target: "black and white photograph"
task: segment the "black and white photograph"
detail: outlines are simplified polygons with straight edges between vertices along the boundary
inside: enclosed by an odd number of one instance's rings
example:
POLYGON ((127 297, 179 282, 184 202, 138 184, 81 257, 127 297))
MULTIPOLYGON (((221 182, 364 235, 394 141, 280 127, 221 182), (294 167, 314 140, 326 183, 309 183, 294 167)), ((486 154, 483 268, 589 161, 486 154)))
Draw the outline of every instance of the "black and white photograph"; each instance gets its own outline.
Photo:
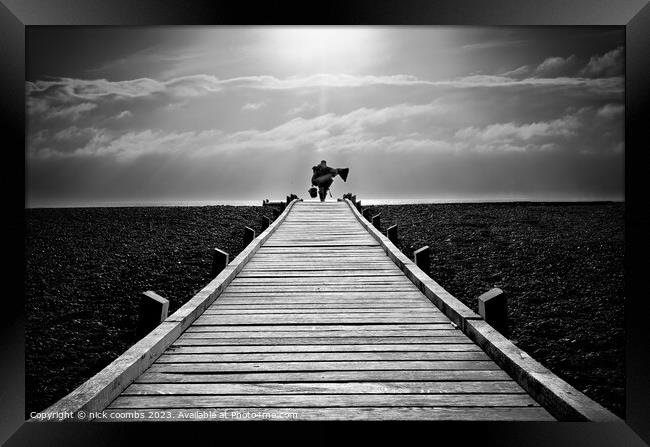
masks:
POLYGON ((625 32, 623 27, 305 26, 63 27, 45 26, 26 30, 25 376, 26 418, 34 420, 353 420, 620 421, 624 416, 625 390, 624 264, 625 172, 625 32))
POLYGON ((5 245, 0 356, 0 444, 9 446, 199 444, 237 439, 238 443, 345 440, 344 429, 360 430, 365 442, 391 435, 443 445, 642 447, 649 441, 647 256, 650 246, 646 177, 650 80, 649 0, 598 1, 428 0, 234 3, 222 0, 0 0, 0 124, 2 132, 5 245))

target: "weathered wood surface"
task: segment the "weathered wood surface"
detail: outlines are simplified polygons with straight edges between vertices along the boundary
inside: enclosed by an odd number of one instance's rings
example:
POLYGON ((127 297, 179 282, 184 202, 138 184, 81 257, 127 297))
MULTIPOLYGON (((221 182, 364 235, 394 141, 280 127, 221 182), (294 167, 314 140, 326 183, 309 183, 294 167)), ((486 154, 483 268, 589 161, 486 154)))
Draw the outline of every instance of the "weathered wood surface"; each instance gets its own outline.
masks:
POLYGON ((135 383, 259 383, 270 382, 274 383, 331 382, 351 382, 362 383, 368 381, 380 381, 384 382, 397 381, 412 381, 416 382, 439 381, 482 381, 486 382, 499 381, 509 381, 510 377, 501 370, 406 370, 402 371, 388 370, 365 370, 361 371, 327 371, 311 372, 307 371, 295 372, 264 372, 221 374, 183 374, 146 372, 137 378, 135 383))
POLYGON ((174 418, 182 418, 180 409, 265 410, 296 410, 298 419, 344 419, 549 420, 554 419, 430 301, 385 252, 380 242, 360 223, 345 202, 298 202, 217 298, 173 341, 147 370, 141 374, 106 407, 108 412, 141 411, 167 412, 174 418))
POLYGON ((132 422, 146 420, 162 421, 171 420, 243 420, 247 421, 270 420, 370 420, 378 421, 387 420, 424 420, 447 421, 463 420, 478 421, 544 421, 553 420, 544 409, 537 407, 492 407, 488 413, 483 408, 465 407, 322 407, 310 407, 275 407, 271 409, 261 409, 257 407, 197 407, 177 409, 157 408, 142 410, 132 410, 125 414, 136 414, 140 417, 124 417, 125 409, 105 410, 106 418, 100 421, 114 421, 113 416, 118 416, 117 420, 132 422))
POLYGON ((133 384, 124 391, 122 395, 238 395, 313 394, 416 394, 420 393, 433 394, 454 394, 458 393, 469 394, 475 393, 486 394, 521 394, 521 389, 515 383, 508 381, 494 381, 490 382, 480 381, 452 381, 414 382, 362 382, 346 383, 326 382, 308 383, 216 383, 208 384, 186 383, 158 384, 133 384))

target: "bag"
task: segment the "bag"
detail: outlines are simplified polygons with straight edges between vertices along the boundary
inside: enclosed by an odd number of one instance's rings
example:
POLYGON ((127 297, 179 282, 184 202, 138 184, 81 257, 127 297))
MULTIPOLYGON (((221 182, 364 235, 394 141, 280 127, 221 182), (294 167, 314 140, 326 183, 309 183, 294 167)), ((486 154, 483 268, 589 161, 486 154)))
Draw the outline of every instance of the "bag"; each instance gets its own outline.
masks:
POLYGON ((317 196, 317 188, 312 186, 308 191, 310 196, 313 198, 316 198, 317 196))

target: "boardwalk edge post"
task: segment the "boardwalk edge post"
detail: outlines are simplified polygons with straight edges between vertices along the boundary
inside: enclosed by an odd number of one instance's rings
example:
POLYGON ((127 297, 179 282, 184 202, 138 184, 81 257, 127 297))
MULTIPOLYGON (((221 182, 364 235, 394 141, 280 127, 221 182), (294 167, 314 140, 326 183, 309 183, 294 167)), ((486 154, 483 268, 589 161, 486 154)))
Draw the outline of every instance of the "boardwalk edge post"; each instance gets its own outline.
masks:
POLYGON ((425 273, 428 275, 430 271, 430 250, 429 246, 424 246, 419 249, 414 251, 413 255, 415 264, 425 273))
POLYGON ((136 330, 138 338, 141 338, 150 332, 165 320, 168 315, 169 301, 152 291, 145 291, 140 296, 137 331, 136 330))
POLYGON ((479 313, 484 320, 503 335, 508 337, 507 316, 507 300, 506 296, 500 288, 494 288, 478 297, 478 303, 479 313))
MULTIPOLYGON (((72 413, 76 418, 54 419, 50 421, 89 421, 93 419, 87 413, 101 411, 137 377, 145 371, 218 297, 253 256, 259 248, 273 233, 284 220, 297 200, 293 201, 270 227, 254 239, 222 272, 186 303, 152 331, 107 366, 67 395, 43 411, 51 414, 72 413), (87 412, 83 417, 77 414, 81 411, 87 412)), ((43 421, 33 418, 28 421, 43 421)))
POLYGON ((516 346, 465 305, 430 278, 412 261, 407 258, 388 238, 376 230, 356 209, 350 201, 345 200, 357 220, 380 244, 387 254, 406 275, 425 295, 437 307, 464 333, 482 349, 527 392, 560 421, 588 421, 625 423, 621 419, 560 378, 516 346))
POLYGON ((374 215, 371 220, 372 222, 373 228, 374 226, 377 230, 381 231, 381 213, 377 213, 379 214, 374 215))
POLYGON ((248 245, 249 243, 255 239, 255 230, 245 225, 244 230, 244 235, 243 237, 244 245, 248 245))
POLYGON ((396 224, 391 226, 386 230, 386 235, 389 240, 394 244, 398 243, 397 242, 398 236, 398 225, 396 224))
POLYGON ((213 253, 212 266, 211 271, 211 275, 214 279, 223 269, 225 269, 229 262, 229 254, 217 248, 214 248, 213 253))

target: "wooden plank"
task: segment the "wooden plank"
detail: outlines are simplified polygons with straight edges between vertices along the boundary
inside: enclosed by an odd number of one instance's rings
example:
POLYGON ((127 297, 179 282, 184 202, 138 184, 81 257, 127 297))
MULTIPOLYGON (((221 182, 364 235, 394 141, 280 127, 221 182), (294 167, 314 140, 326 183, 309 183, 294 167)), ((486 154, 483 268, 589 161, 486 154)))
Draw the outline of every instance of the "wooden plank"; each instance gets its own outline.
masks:
MULTIPOLYGON (((225 299, 220 299, 217 303, 212 305, 209 309, 247 308, 251 309, 256 308, 297 308, 319 308, 323 309, 332 308, 339 308, 346 309, 361 308, 365 309, 374 307, 378 308, 401 309, 422 308, 424 303, 420 300, 412 299, 406 299, 402 301, 391 299, 379 299, 375 301, 366 299, 355 299, 347 300, 343 298, 324 298, 322 302, 315 298, 306 298, 298 294, 290 294, 278 296, 270 294, 265 297, 261 295, 252 296, 244 294, 239 294, 238 296, 225 299)), ((425 307, 424 308, 434 313, 444 315, 438 310, 425 307)))
POLYGON ((250 311, 254 312, 267 310, 291 313, 290 311, 300 312, 303 311, 307 312, 314 311, 322 312, 337 311, 352 311, 356 310, 361 311, 365 310, 382 312, 386 310, 390 311, 394 309, 416 310, 430 310, 430 308, 416 302, 404 304, 400 303, 385 303, 369 304, 367 308, 363 303, 345 302, 332 304, 328 303, 324 304, 315 302, 317 303, 272 304, 236 304, 220 303, 218 306, 213 304, 210 308, 206 309, 205 313, 215 313, 233 311, 250 311))
POLYGON ((329 237, 285 238, 271 238, 266 244, 267 247, 280 246, 304 246, 323 245, 329 247, 336 247, 340 245, 349 246, 374 246, 378 245, 376 241, 370 237, 359 238, 345 237, 333 235, 334 236, 329 237))
POLYGON ((274 330, 239 332, 225 331, 219 332, 215 331, 187 332, 183 334, 183 338, 217 338, 221 339, 234 338, 242 338, 246 337, 251 338, 275 338, 290 337, 294 338, 311 337, 357 337, 361 336, 368 337, 398 337, 427 336, 432 337, 445 336, 453 336, 457 333, 455 329, 444 330, 439 330, 378 330, 368 331, 364 330, 346 331, 342 330, 334 331, 288 331, 274 330))
POLYGON ((276 254, 272 254, 267 258, 260 257, 255 265, 267 265, 284 264, 305 266, 307 267, 313 262, 316 264, 329 264, 333 265, 348 264, 365 264, 369 266, 382 265, 386 265, 392 268, 387 262, 385 258, 374 255, 366 256, 360 256, 353 254, 346 256, 337 257, 333 256, 328 257, 324 256, 320 257, 316 260, 312 257, 305 256, 300 254, 290 254, 284 255, 276 254), (271 258, 276 255, 283 258, 271 258))
POLYGON ((286 406, 317 407, 397 406, 410 406, 433 407, 439 406, 458 407, 525 407, 538 407, 528 395, 522 394, 448 394, 444 395, 430 394, 412 394, 378 395, 368 394, 354 395, 338 394, 336 395, 268 395, 260 396, 238 395, 184 396, 180 395, 158 396, 120 396, 113 401, 108 408, 157 408, 220 407, 282 407, 286 406))
POLYGON ((351 324, 356 323, 390 323, 394 324, 419 322, 424 323, 429 323, 437 321, 433 316, 391 316, 387 317, 377 316, 338 317, 326 316, 318 316, 286 315, 274 316, 274 315, 262 316, 253 314, 245 316, 236 316, 232 315, 224 316, 201 316, 201 321, 196 324, 221 325, 227 324, 234 325, 246 325, 273 324, 277 325, 290 324, 304 324, 347 323, 351 324))
POLYGON ((290 229, 280 234, 276 234, 268 240, 276 241, 281 240, 320 240, 337 239, 368 240, 370 238, 369 234, 359 227, 359 229, 355 230, 351 228, 347 230, 343 229, 337 229, 337 231, 326 231, 322 230, 315 233, 311 227, 303 230, 299 228, 290 229), (296 236, 296 232, 302 233, 304 230, 305 234, 300 236, 296 236))
POLYGON ((285 242, 269 242, 265 245, 268 247, 286 247, 290 245, 292 247, 325 247, 332 248, 342 246, 346 246, 353 245, 359 247, 367 247, 378 246, 379 244, 375 242, 367 241, 368 242, 360 241, 351 242, 345 241, 336 241, 310 242, 304 241, 306 242, 302 242, 294 244, 289 244, 285 242))
MULTIPOLYGON (((323 303, 336 300, 342 302, 351 302, 351 303, 367 301, 373 302, 381 300, 389 301, 429 303, 418 291, 413 289, 396 291, 394 290, 341 290, 310 291, 296 290, 290 296, 288 292, 274 291, 260 291, 255 293, 251 293, 246 297, 252 301, 255 299, 261 299, 270 300, 274 298, 282 299, 303 300, 310 300, 311 303, 316 299, 323 303)), ((223 302, 234 299, 241 299, 244 290, 232 291, 235 289, 227 289, 219 298, 219 302, 223 302)))
POLYGON ((158 358, 156 363, 204 363, 209 362, 213 363, 228 362, 263 362, 268 361, 279 362, 283 361, 292 362, 333 361, 364 361, 421 360, 489 360, 486 354, 480 351, 464 352, 429 352, 412 351, 408 352, 379 352, 375 353, 359 352, 347 352, 341 353, 337 352, 315 353, 243 353, 225 354, 195 353, 189 354, 165 353, 158 358))
POLYGON ((381 275, 371 274, 356 275, 352 273, 343 275, 330 275, 332 276, 318 275, 318 271, 307 275, 283 274, 278 275, 271 272, 260 276, 253 276, 239 277, 234 280, 232 284, 233 287, 240 287, 246 285, 253 287, 257 287, 261 285, 267 284, 271 287, 279 287, 290 286, 294 287, 311 286, 332 286, 357 285, 361 287, 368 285, 391 287, 393 286, 412 289, 413 285, 406 279, 399 275, 393 274, 389 275, 385 274, 381 275))
MULTIPOLYGON (((343 291, 305 292, 296 291, 292 292, 260 292, 253 294, 246 294, 242 291, 234 292, 229 291, 228 293, 215 302, 214 306, 236 304, 245 305, 268 304, 266 305, 298 304, 302 303, 311 305, 318 304, 346 304, 366 306, 374 304, 381 305, 390 304, 399 307, 403 304, 406 308, 410 303, 419 306, 429 303, 421 297, 411 295, 412 291, 402 291, 350 292, 348 297, 343 291)), ((427 306, 437 312, 438 308, 427 306)))
MULTIPOLYGON (((198 324, 202 324, 208 321, 220 321, 225 319, 232 318, 233 323, 219 323, 215 322, 207 324, 217 325, 222 324, 238 324, 237 321, 250 321, 250 324, 268 324, 266 323, 254 323, 254 321, 267 321, 271 324, 307 324, 311 321, 315 324, 322 319, 327 319, 330 323, 336 323, 336 321, 329 321, 334 318, 339 318, 349 320, 358 320, 364 323, 371 323, 372 319, 380 318, 382 322, 391 322, 388 320, 392 318, 401 319, 410 319, 410 321, 424 323, 433 323, 441 321, 445 322, 449 321, 446 316, 438 311, 431 310, 423 311, 414 311, 410 308, 402 309, 398 308, 387 311, 379 312, 359 312, 355 309, 346 309, 342 311, 335 311, 323 313, 262 313, 229 314, 217 313, 203 314, 196 320, 198 324), (288 320, 298 321, 300 323, 293 323, 288 320), (286 317, 287 321, 283 321, 286 317)), ((345 324, 350 324, 350 321, 346 321, 345 324)))
POLYGON ((276 271, 272 270, 251 270, 243 271, 238 275, 236 280, 243 278, 260 278, 265 281, 270 282, 276 279, 288 278, 300 280, 306 277, 305 282, 314 281, 313 277, 324 278, 329 282, 334 282, 341 280, 349 281, 348 277, 357 278, 361 280, 365 277, 375 278, 373 277, 386 278, 395 281, 392 277, 399 277, 400 281, 398 282, 408 281, 399 270, 394 269, 376 270, 364 269, 344 270, 316 269, 312 270, 297 271, 289 270, 276 271))
POLYGON ((413 284, 397 276, 389 278, 357 278, 353 277, 336 279, 332 278, 290 278, 273 280, 270 277, 267 282, 258 280, 255 278, 245 278, 239 279, 232 283, 229 288, 231 293, 235 293, 245 291, 253 292, 266 290, 270 291, 291 290, 299 292, 312 292, 345 291, 353 287, 352 292, 368 292, 379 291, 394 292, 413 291, 418 290, 413 284), (263 286, 268 283, 268 287, 263 286))
POLYGON ((144 373, 136 379, 136 383, 262 383, 266 382, 281 383, 326 382, 400 381, 511 381, 511 379, 503 370, 409 370, 399 371, 391 370, 335 371, 327 371, 311 372, 307 371, 295 372, 271 372, 199 374, 193 373, 164 373, 148 371, 144 373))
POLYGON ((334 261, 322 259, 314 259, 307 262, 303 261, 286 260, 264 261, 257 261, 248 265, 246 271, 258 270, 279 269, 297 271, 308 271, 325 269, 338 271, 346 269, 361 270, 382 270, 386 269, 399 271, 394 264, 392 266, 388 261, 377 259, 370 261, 367 259, 362 260, 356 259, 334 261))
POLYGON ((212 314, 202 314, 196 321, 198 325, 201 322, 215 319, 232 318, 234 322, 238 318, 242 320, 251 318, 251 320, 268 318, 275 321, 277 319, 282 320, 283 317, 295 319, 303 319, 307 320, 312 319, 341 317, 343 319, 361 319, 370 320, 376 317, 385 319, 393 317, 398 318, 436 318, 440 321, 448 322, 449 320, 441 313, 432 309, 422 312, 418 312, 408 309, 402 310, 398 308, 390 310, 386 312, 360 312, 355 309, 348 309, 337 312, 333 311, 328 313, 285 313, 275 314, 271 313, 259 314, 231 314, 225 315, 220 312, 212 314))
POLYGON ((197 339, 181 336, 174 342, 173 346, 223 345, 275 345, 279 344, 292 345, 314 345, 327 344, 331 345, 346 344, 357 344, 361 345, 370 344, 447 344, 472 343, 465 335, 459 334, 458 336, 446 337, 353 337, 346 338, 328 337, 296 337, 252 339, 247 337, 235 339, 209 338, 197 339))
POLYGON ((389 299, 379 300, 376 302, 361 299, 357 300, 329 299, 319 303, 317 299, 307 298, 298 298, 274 296, 270 296, 266 299, 259 296, 247 299, 248 295, 242 294, 240 298, 230 298, 221 302, 212 305, 209 309, 214 311, 232 309, 321 309, 324 311, 329 311, 326 309, 340 309, 345 311, 349 311, 367 309, 389 310, 394 309, 405 311, 422 308, 434 314, 443 316, 448 319, 443 313, 436 309, 424 307, 422 302, 418 300, 407 300, 402 303, 389 299))
POLYGON ((387 260, 389 258, 376 255, 360 256, 356 254, 344 255, 338 257, 332 256, 321 256, 316 259, 296 253, 283 255, 277 254, 272 254, 267 257, 255 257, 256 261, 252 266, 286 265, 306 267, 310 267, 312 263, 315 265, 332 265, 337 267, 341 265, 366 265, 373 268, 376 266, 386 266, 393 268, 387 260), (281 258, 275 257, 275 255, 283 257, 281 258))
POLYGON ((219 337, 223 334, 223 337, 239 338, 248 337, 280 337, 285 336, 302 337, 306 336, 319 337, 338 337, 361 336, 451 336, 463 333, 449 325, 442 325, 434 329, 362 329, 352 328, 349 330, 340 329, 336 330, 315 330, 306 325, 303 330, 294 329, 288 330, 283 329, 284 325, 267 325, 265 329, 258 329, 250 330, 248 325, 234 325, 229 327, 235 330, 224 330, 220 329, 221 325, 207 325, 200 326, 191 331, 185 331, 183 335, 193 338, 219 337))
POLYGON ((122 421, 161 420, 244 420, 248 421, 277 420, 372 420, 376 421, 389 420, 421 420, 454 421, 462 420, 475 421, 549 421, 556 420, 540 407, 494 407, 487 411, 483 408, 425 407, 376 407, 300 408, 278 407, 271 410, 263 410, 253 407, 221 407, 200 408, 132 410, 136 415, 125 415, 124 410, 105 410, 106 418, 97 421, 108 422, 118 420, 122 421))
POLYGON ((242 278, 231 284, 233 293, 237 292, 241 293, 243 289, 249 288, 251 289, 263 287, 266 283, 268 290, 279 291, 286 289, 296 291, 313 291, 312 288, 316 288, 325 289, 331 287, 333 291, 343 291, 347 287, 353 287, 355 291, 362 291, 366 288, 390 291, 413 291, 413 285, 404 281, 395 275, 395 280, 391 280, 386 277, 366 277, 354 278, 354 277, 334 279, 318 278, 242 278))
MULTIPOLYGON (((342 247, 325 247, 318 250, 319 257, 332 256, 349 255, 360 256, 385 257, 386 253, 382 250, 380 246, 364 246, 360 247, 354 246, 346 246, 342 247)), ((265 244, 260 250, 262 255, 269 254, 274 254, 295 255, 300 254, 313 256, 314 252, 314 248, 297 246, 293 247, 272 247, 265 244)))
POLYGON ((270 263, 258 264, 249 267, 244 271, 247 273, 287 272, 317 272, 325 270, 329 272, 354 272, 359 271, 374 272, 388 270, 395 271, 391 265, 375 263, 370 264, 366 262, 353 264, 351 263, 337 263, 311 262, 307 265, 304 262, 292 264, 282 263, 270 263))
MULTIPOLYGON (((334 309, 320 308, 306 309, 260 308, 249 306, 249 309, 234 309, 212 308, 205 311, 202 315, 246 315, 250 314, 255 315, 287 315, 296 314, 339 315, 351 313, 355 315, 360 314, 391 314, 402 310, 406 313, 417 313, 430 312, 430 309, 422 307, 396 308, 352 308, 334 309)), ((443 322, 447 323, 448 319, 441 313, 437 315, 441 318, 443 322)))
POLYGON ((253 339, 266 338, 272 338, 276 339, 287 338, 315 338, 366 337, 380 337, 384 338, 397 337, 452 337, 460 334, 453 329, 447 330, 413 330, 409 331, 405 330, 388 330, 384 331, 380 330, 368 331, 359 330, 355 331, 346 331, 342 330, 334 331, 288 331, 272 330, 271 329, 264 331, 224 331, 220 332, 211 330, 186 332, 181 336, 184 339, 232 339, 249 338, 253 339))
POLYGON ((337 236, 336 235, 329 237, 286 238, 271 238, 266 244, 267 247, 280 246, 305 246, 322 245, 330 247, 336 247, 340 245, 349 246, 374 246, 378 245, 376 241, 370 237, 358 238, 337 236))
POLYGON ((385 268, 398 270, 394 263, 386 259, 379 258, 369 263, 367 258, 350 258, 346 259, 326 259, 316 258, 306 264, 303 260, 256 260, 252 261, 246 266, 246 270, 276 268, 295 269, 293 268, 316 269, 313 265, 326 266, 331 266, 332 269, 336 269, 364 267, 367 269, 380 269, 385 268))
POLYGON ((339 240, 343 239, 350 240, 375 241, 367 232, 363 233, 363 229, 360 227, 356 230, 351 230, 345 231, 341 229, 335 232, 314 231, 310 226, 304 233, 299 230, 288 230, 281 233, 274 234, 273 237, 269 238, 269 242, 278 241, 291 241, 295 240, 302 241, 333 240, 339 240))
MULTIPOLYGON (((367 250, 344 251, 344 247, 331 251, 325 248, 319 250, 318 260, 323 261, 331 261, 335 260, 352 261, 385 262, 388 257, 383 253, 372 251, 372 248, 366 247, 367 250)), ((298 247, 293 248, 276 249, 268 248, 264 252, 256 254, 256 258, 261 261, 273 260, 273 262, 282 262, 289 261, 291 262, 313 260, 313 249, 309 250, 298 247)))
POLYGON ((361 276, 357 275, 327 276, 315 275, 278 277, 273 275, 258 277, 244 277, 235 279, 232 284, 233 287, 240 287, 245 286, 258 287, 267 283, 271 287, 283 287, 290 286, 296 288, 300 288, 314 286, 338 286, 355 285, 359 287, 374 286, 392 287, 413 290, 413 285, 399 275, 367 275, 361 276))
MULTIPOLYGON (((219 299, 210 309, 247 308, 251 309, 256 308, 307 308, 321 308, 323 309, 339 307, 345 309, 361 308, 365 309, 374 307, 378 308, 401 309, 422 308, 426 302, 419 299, 413 299, 407 298, 403 300, 391 298, 383 298, 375 300, 365 298, 349 299, 332 296, 321 301, 317 298, 307 297, 297 293, 288 294, 248 295, 243 293, 219 299)), ((432 309, 429 307, 423 307, 434 313, 444 315, 437 309, 432 309)))
MULTIPOLYGON (((371 248, 366 247, 363 251, 358 249, 353 251, 347 250, 343 247, 335 250, 321 249, 318 250, 318 260, 325 262, 332 262, 337 260, 349 262, 360 262, 362 261, 385 262, 388 258, 385 253, 378 252, 371 248)), ((294 262, 314 259, 313 249, 309 250, 301 247, 285 248, 266 248, 264 252, 257 254, 256 259, 261 262, 294 262)))
MULTIPOLYGON (((307 285, 280 285, 264 287, 260 285, 253 286, 245 284, 232 286, 228 293, 233 295, 238 294, 238 298, 245 296, 269 296, 283 294, 289 297, 312 296, 319 293, 326 294, 333 294, 336 292, 344 292, 348 290, 350 294, 366 294, 370 295, 374 292, 392 292, 398 295, 402 293, 413 292, 414 290, 411 286, 403 285, 385 285, 368 283, 370 284, 325 284, 313 286, 307 285)), ((352 298, 345 299, 345 292, 341 297, 345 301, 351 302, 352 298)))
POLYGON ((430 311, 430 308, 424 306, 418 303, 410 303, 406 305, 393 303, 385 304, 376 304, 366 307, 362 304, 348 303, 329 304, 313 303, 305 303, 303 304, 225 304, 213 305, 204 312, 204 314, 226 313, 245 313, 252 312, 254 313, 268 311, 272 312, 293 313, 329 312, 350 311, 358 311, 356 312, 371 311, 377 312, 392 311, 395 309, 411 310, 416 311, 423 310, 430 311))
POLYGON ((324 361, 302 362, 233 362, 211 363, 153 363, 148 370, 152 372, 193 373, 243 372, 266 371, 270 372, 293 371, 322 371, 333 370, 337 371, 350 370, 405 370, 409 369, 416 370, 457 370, 461 369, 488 370, 500 369, 493 361, 442 361, 324 361))
POLYGON ((165 352, 179 354, 208 353, 278 353, 301 352, 419 352, 483 352, 479 347, 472 343, 464 344, 394 344, 342 345, 284 345, 280 344, 271 346, 267 345, 229 346, 231 345, 217 346, 172 346, 165 352))
POLYGON ((327 382, 305 383, 262 383, 258 384, 248 383, 216 383, 212 384, 204 383, 200 384, 184 383, 167 384, 163 383, 149 384, 131 384, 121 395, 258 395, 262 396, 279 394, 283 395, 290 394, 435 394, 522 394, 526 393, 513 381, 490 381, 486 382, 476 381, 438 381, 436 382, 327 382))
POLYGON ((421 324, 408 324, 348 325, 279 325, 270 327, 266 325, 234 326, 226 325, 204 326, 190 326, 185 333, 192 332, 216 331, 245 332, 263 330, 300 331, 339 331, 362 330, 408 330, 431 329, 451 329, 450 323, 434 323, 430 324, 425 323, 421 324))
POLYGON ((403 306, 399 305, 367 308, 368 307, 352 307, 336 308, 318 307, 318 303, 314 303, 312 308, 297 307, 291 308, 283 308, 278 306, 270 305, 266 307, 261 307, 251 304, 247 306, 241 305, 237 308, 233 308, 225 306, 215 306, 206 310, 203 315, 235 315, 258 314, 276 314, 281 315, 300 314, 329 315, 339 315, 344 314, 348 315, 369 314, 392 314, 396 313, 409 315, 420 314, 435 315, 443 319, 442 321, 449 322, 448 318, 439 311, 434 310, 421 306, 414 305, 410 306, 403 306))

